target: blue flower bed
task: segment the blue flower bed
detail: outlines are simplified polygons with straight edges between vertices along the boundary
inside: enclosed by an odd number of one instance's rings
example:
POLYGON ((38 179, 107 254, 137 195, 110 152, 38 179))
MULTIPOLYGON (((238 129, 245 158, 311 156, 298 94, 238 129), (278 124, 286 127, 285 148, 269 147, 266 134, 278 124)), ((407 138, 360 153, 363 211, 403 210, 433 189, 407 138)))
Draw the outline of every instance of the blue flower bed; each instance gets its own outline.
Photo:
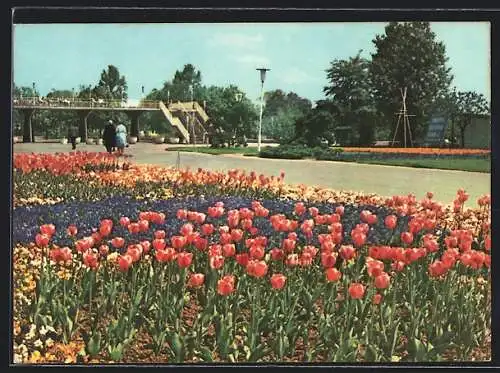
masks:
MULTIPOLYGON (((177 219, 176 215, 177 209, 186 209, 207 214, 206 222, 219 225, 217 221, 208 216, 207 208, 218 201, 224 202, 226 211, 245 207, 251 208, 252 199, 244 197, 213 197, 207 198, 193 197, 185 199, 176 199, 149 201, 143 200, 139 201, 125 196, 116 196, 96 202, 70 202, 51 205, 23 206, 13 210, 13 244, 33 242, 41 224, 55 224, 56 231, 52 242, 61 245, 72 245, 72 239, 66 235, 66 228, 73 223, 78 227, 78 238, 90 235, 93 228, 99 227, 99 222, 103 219, 112 219, 114 223, 112 236, 121 236, 131 242, 135 242, 145 239, 152 239, 152 231, 159 229, 166 230, 167 236, 178 234, 179 229, 185 222, 177 219), (131 234, 119 224, 120 217, 125 216, 136 222, 140 211, 154 211, 166 213, 165 223, 161 225, 150 223, 150 228, 147 233, 131 234)), ((373 225, 367 237, 367 242, 373 244, 385 244, 392 235, 399 237, 400 232, 407 230, 409 217, 400 217, 396 228, 394 232, 386 228, 384 224, 384 217, 395 212, 381 206, 366 205, 362 206, 346 205, 342 221, 344 232, 344 243, 350 244, 350 232, 356 224, 360 223, 360 211, 369 210, 378 216, 378 223, 373 225)), ((294 206, 297 201, 289 200, 261 200, 262 205, 268 209, 271 215, 281 213, 292 219, 294 206)), ((267 236, 278 235, 273 230, 270 221, 266 218, 254 217, 254 225, 259 229, 259 233, 267 236)), ((305 205, 309 207, 316 206, 322 215, 333 213, 339 204, 317 203, 305 205)), ((317 245, 317 233, 327 233, 327 226, 323 225, 315 228, 314 240, 307 243, 317 245)), ((306 239, 298 228, 299 242, 305 243, 306 239)), ((300 221, 311 218, 308 211, 300 217, 300 221)), ((227 216, 223 216, 224 224, 227 220, 227 216)))

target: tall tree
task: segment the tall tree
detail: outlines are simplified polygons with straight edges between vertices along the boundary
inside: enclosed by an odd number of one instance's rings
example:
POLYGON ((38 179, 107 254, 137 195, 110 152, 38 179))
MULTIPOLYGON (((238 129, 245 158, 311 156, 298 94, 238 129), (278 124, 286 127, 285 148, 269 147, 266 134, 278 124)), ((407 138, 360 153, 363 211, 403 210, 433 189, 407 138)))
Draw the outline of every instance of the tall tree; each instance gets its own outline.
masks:
MULTIPOLYGON (((422 136, 425 132, 428 117, 433 106, 433 99, 447 91, 453 78, 447 65, 447 58, 444 44, 436 40, 436 35, 431 29, 429 22, 391 22, 385 28, 385 34, 377 35, 373 41, 376 51, 372 55, 372 62, 370 68, 370 76, 374 86, 377 109, 384 117, 385 124, 391 128, 391 133, 396 129, 395 113, 399 111, 402 104, 401 89, 407 88, 406 106, 409 114, 415 115, 410 122, 412 135, 414 139, 422 136)), ((402 142, 403 128, 399 128, 397 139, 402 142)))
MULTIPOLYGON (((453 127, 456 123, 460 132, 460 143, 463 148, 465 145, 465 129, 471 124, 472 120, 475 116, 486 115, 490 113, 490 107, 488 102, 484 95, 471 91, 458 91, 454 88, 450 96, 452 100, 450 107, 450 111, 453 127)), ((452 131, 452 137, 454 132, 452 131)))
POLYGON ((351 126, 355 144, 360 145, 371 145, 374 139, 376 120, 375 116, 374 95, 369 73, 370 63, 367 59, 361 57, 361 49, 357 55, 346 60, 341 60, 337 59, 331 62, 329 67, 326 71, 329 85, 323 88, 328 102, 321 105, 328 107, 336 118, 336 122, 346 126, 351 126))
POLYGON ((127 98, 127 85, 125 76, 121 75, 117 67, 113 65, 108 65, 107 69, 103 70, 101 74, 100 79, 97 85, 93 90, 93 94, 99 98, 120 100, 127 98))
POLYGON ((279 89, 272 91, 266 92, 264 96, 265 104, 263 115, 262 131, 263 135, 285 142, 289 141, 294 137, 295 127, 295 122, 300 118, 309 113, 312 107, 311 101, 298 95, 294 92, 285 92, 279 89))

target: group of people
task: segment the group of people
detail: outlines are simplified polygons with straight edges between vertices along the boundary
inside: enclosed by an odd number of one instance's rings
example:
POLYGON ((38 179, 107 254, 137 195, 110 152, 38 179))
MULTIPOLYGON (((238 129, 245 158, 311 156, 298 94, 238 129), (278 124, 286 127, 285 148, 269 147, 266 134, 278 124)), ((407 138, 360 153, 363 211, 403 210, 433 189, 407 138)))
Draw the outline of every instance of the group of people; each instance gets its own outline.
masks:
MULTIPOLYGON (((105 127, 102 135, 103 143, 108 153, 112 153, 116 150, 120 156, 124 153, 124 148, 128 146, 127 141, 127 129, 125 125, 121 124, 115 125, 114 120, 109 120, 105 127)), ((68 131, 68 138, 72 146, 72 150, 76 150, 76 140, 79 135, 79 130, 75 125, 71 125, 68 131)))
POLYGON ((122 155, 126 146, 128 146, 127 141, 127 128, 121 123, 117 125, 111 120, 109 120, 105 128, 102 136, 104 145, 108 153, 112 153, 116 149, 119 155, 122 155))

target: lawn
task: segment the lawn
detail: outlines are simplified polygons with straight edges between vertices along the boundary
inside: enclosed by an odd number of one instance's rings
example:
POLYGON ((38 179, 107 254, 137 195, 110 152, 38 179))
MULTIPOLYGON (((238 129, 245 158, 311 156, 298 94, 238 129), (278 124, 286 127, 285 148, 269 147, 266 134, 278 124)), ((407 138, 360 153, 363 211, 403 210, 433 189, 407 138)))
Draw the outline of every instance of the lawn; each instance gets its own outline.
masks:
POLYGON ((167 151, 173 151, 194 152, 214 155, 229 154, 257 155, 258 153, 257 148, 249 147, 222 148, 200 147, 196 148, 192 147, 179 147, 175 148, 167 148, 167 151))
POLYGON ((491 158, 485 159, 453 158, 455 159, 387 159, 383 160, 379 159, 373 160, 358 160, 357 163, 375 164, 395 166, 400 166, 420 168, 442 169, 449 170, 457 170, 473 172, 491 173, 491 158))

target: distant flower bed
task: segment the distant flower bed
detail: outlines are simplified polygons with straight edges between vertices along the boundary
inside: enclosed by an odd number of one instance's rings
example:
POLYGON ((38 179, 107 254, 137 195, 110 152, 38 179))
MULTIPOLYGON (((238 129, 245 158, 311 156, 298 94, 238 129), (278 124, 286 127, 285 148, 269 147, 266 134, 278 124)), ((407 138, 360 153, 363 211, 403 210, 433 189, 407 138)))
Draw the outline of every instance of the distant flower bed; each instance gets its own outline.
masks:
POLYGON ((457 156, 470 155, 489 155, 492 151, 488 149, 464 149, 432 148, 406 148, 384 147, 343 147, 343 152, 347 152, 364 153, 362 152, 375 153, 405 154, 432 155, 453 155, 457 156))

